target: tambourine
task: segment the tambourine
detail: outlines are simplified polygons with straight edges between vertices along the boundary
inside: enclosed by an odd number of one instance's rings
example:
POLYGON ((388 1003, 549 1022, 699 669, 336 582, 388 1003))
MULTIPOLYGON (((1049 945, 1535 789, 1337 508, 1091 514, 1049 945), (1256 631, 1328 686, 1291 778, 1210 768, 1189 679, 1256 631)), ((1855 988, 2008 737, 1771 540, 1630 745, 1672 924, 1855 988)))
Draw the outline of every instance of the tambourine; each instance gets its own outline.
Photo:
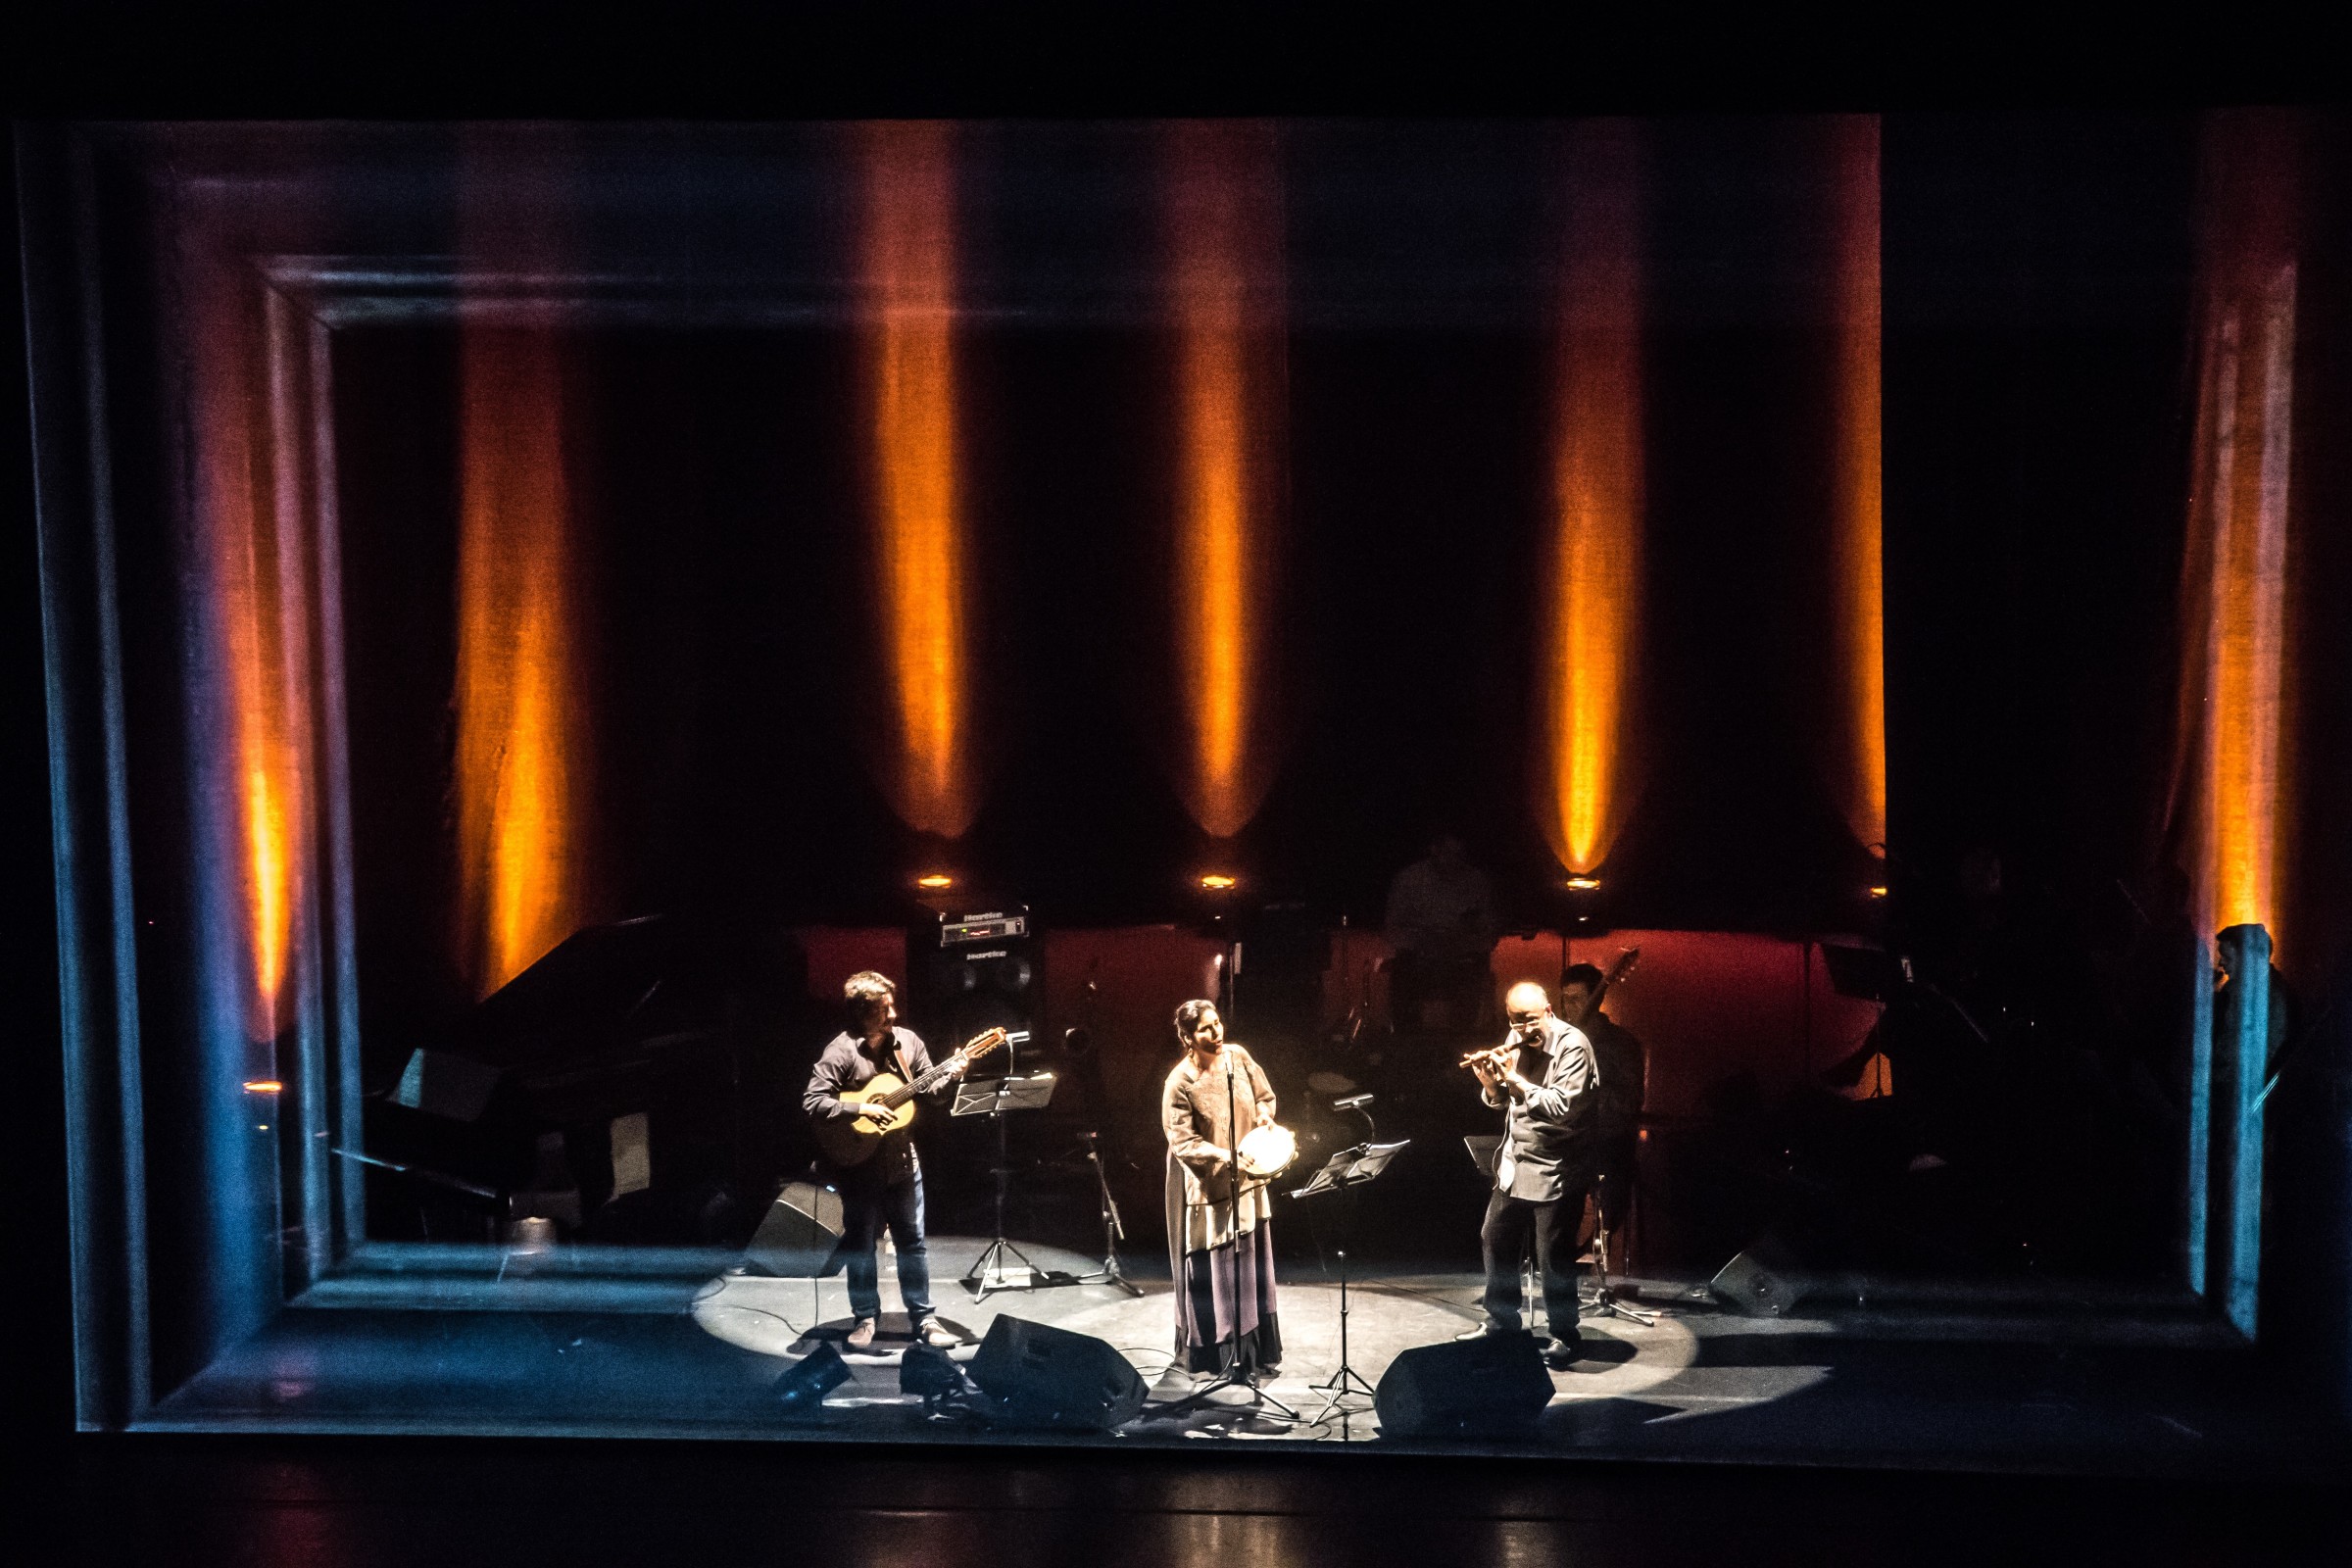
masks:
POLYGON ((1254 1129, 1241 1139, 1237 1152, 1238 1164, 1244 1175, 1250 1179, 1269 1180, 1280 1175, 1295 1161, 1298 1152, 1298 1139, 1289 1129, 1269 1123, 1254 1129))

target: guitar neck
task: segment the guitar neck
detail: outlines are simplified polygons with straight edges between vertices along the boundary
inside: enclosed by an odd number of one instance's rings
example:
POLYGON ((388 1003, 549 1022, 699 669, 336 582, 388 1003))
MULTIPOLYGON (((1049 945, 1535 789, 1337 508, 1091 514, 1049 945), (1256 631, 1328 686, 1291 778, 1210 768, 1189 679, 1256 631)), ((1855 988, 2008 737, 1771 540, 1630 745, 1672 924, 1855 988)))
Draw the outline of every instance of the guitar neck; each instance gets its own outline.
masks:
POLYGON ((876 1102, 887 1109, 895 1109, 915 1096, 929 1093, 957 1066, 957 1058, 952 1057, 949 1061, 935 1066, 913 1080, 880 1098, 876 1102))
POLYGON ((1622 951, 1593 992, 1592 1005, 1597 1007, 1610 989, 1631 970, 1639 956, 1640 948, 1622 951))

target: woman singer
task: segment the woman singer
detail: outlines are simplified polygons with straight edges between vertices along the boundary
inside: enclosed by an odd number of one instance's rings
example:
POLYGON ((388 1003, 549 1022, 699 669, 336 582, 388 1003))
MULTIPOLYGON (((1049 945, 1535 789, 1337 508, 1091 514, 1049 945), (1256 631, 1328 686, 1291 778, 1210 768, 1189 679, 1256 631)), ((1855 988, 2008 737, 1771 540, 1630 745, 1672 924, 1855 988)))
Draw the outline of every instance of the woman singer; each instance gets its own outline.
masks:
POLYGON ((1273 1373, 1281 1360, 1267 1179, 1244 1177, 1237 1186, 1232 1153, 1248 1131, 1275 1122, 1276 1098, 1262 1069, 1243 1047, 1225 1042, 1219 1013, 1209 1001, 1183 1003, 1174 1015, 1176 1034, 1186 1053, 1164 1081, 1161 1123, 1169 1147, 1165 1198, 1176 1303, 1175 1346, 1179 1362, 1195 1373, 1273 1373))

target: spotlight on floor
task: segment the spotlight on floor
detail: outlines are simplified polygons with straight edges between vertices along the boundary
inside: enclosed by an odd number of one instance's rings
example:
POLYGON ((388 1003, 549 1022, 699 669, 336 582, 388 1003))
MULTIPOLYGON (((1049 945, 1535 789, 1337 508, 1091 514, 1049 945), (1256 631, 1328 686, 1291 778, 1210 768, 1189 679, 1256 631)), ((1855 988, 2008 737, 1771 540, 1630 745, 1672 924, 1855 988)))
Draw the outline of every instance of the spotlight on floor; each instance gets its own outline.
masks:
POLYGON ((818 1412, 826 1394, 851 1378, 851 1369, 835 1348, 829 1343, 821 1346, 780 1376, 770 1389, 788 1417, 808 1417, 818 1412))

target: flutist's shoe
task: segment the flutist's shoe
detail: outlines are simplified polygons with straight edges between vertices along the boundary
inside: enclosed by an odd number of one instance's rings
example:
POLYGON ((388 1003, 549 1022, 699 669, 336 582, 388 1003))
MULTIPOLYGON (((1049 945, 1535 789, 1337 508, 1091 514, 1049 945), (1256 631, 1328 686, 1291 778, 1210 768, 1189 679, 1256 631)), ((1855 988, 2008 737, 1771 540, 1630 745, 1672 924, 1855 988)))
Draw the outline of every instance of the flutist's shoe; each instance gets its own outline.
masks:
POLYGON ((845 1345, 848 1349, 863 1351, 870 1348, 875 1339, 877 1324, 875 1318, 858 1318, 846 1336, 845 1345))
POLYGON ((1544 1361, 1548 1368, 1555 1370, 1564 1370, 1573 1364, 1581 1355, 1581 1341, 1577 1339, 1564 1339, 1554 1338, 1546 1341, 1541 1348, 1544 1361))
POLYGON ((1453 1337, 1455 1341, 1465 1343, 1476 1342, 1487 1338, 1521 1332, 1515 1329, 1509 1329, 1490 1323, 1483 1323, 1453 1337))
POLYGON ((954 1348, 962 1343, 960 1337, 934 1318, 925 1320, 916 1335, 916 1339, 925 1346, 943 1349, 954 1348))

